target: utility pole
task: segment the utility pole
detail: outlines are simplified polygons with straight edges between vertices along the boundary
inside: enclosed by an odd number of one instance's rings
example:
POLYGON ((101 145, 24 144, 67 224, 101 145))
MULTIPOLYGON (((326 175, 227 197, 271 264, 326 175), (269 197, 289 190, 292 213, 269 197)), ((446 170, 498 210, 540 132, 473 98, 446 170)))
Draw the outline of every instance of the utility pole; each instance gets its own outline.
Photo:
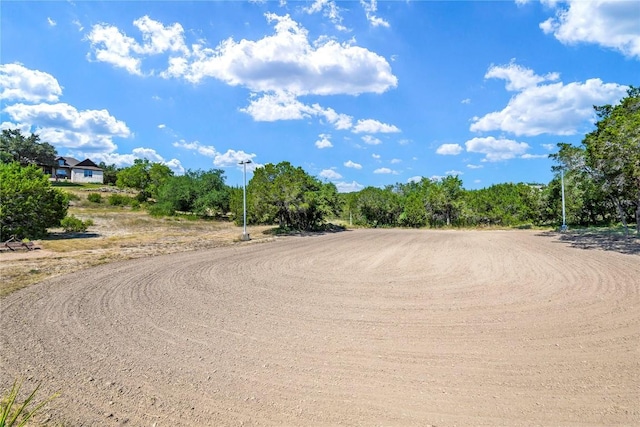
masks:
POLYGON ((241 241, 249 241, 250 237, 247 231, 246 226, 247 222, 246 215, 246 165, 253 162, 249 159, 241 161, 241 162, 237 163, 243 165, 243 233, 241 236, 241 241))
POLYGON ((565 197, 564 175, 564 169, 561 169, 561 187, 562 209, 562 222, 561 231, 563 232, 567 230, 566 219, 565 197))

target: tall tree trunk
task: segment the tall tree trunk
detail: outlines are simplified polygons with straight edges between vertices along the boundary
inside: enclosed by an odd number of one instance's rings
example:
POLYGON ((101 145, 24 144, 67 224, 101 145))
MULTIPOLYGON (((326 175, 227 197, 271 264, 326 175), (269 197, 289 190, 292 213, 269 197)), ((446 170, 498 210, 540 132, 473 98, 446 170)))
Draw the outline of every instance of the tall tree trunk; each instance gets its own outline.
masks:
POLYGON ((629 236, 628 225, 626 220, 626 216, 619 199, 615 197, 614 196, 613 201, 617 209, 617 210, 625 231, 625 236, 629 236))
POLYGON ((638 195, 636 203, 636 233, 639 237, 640 235, 640 178, 638 181, 638 195))

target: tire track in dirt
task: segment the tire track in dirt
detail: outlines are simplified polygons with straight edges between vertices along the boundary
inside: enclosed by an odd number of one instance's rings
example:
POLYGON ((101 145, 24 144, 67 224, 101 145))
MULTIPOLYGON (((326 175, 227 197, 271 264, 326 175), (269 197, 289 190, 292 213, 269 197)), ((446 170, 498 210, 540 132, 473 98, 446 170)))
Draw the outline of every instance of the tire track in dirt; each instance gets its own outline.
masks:
POLYGON ((35 285, 1 299, 2 386, 6 387, 19 375, 32 383, 43 381, 43 394, 62 391, 49 412, 52 419, 74 425, 337 425, 640 425, 640 256, 593 250, 580 250, 530 231, 465 231, 358 230, 320 236, 280 238, 266 244, 248 244, 105 265, 35 285))

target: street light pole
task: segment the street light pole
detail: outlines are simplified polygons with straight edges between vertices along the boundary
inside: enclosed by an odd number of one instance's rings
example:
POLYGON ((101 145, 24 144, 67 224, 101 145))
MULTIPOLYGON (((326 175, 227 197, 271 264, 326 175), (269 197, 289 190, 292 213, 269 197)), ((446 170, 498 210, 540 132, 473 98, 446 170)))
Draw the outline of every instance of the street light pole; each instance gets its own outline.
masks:
POLYGON ((561 169, 561 187, 562 209, 562 222, 561 231, 564 231, 563 232, 567 230, 566 219, 565 197, 564 176, 564 169, 561 169))
POLYGON ((241 241, 246 241, 250 240, 250 236, 247 232, 246 225, 247 221, 246 216, 246 165, 253 162, 249 159, 238 162, 240 163, 237 163, 243 165, 243 233, 241 237, 241 241))

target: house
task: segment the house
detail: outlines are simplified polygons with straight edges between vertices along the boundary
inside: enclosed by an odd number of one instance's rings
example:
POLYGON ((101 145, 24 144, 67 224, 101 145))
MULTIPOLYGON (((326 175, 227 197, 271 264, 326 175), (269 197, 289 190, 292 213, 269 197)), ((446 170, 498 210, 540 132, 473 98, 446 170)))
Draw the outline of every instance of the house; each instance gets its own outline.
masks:
POLYGON ((62 156, 55 159, 56 165, 54 171, 44 171, 48 173, 50 172, 52 177, 58 180, 62 179, 77 183, 103 183, 103 170, 97 166, 94 162, 89 159, 81 161, 71 157, 62 157, 62 156))

